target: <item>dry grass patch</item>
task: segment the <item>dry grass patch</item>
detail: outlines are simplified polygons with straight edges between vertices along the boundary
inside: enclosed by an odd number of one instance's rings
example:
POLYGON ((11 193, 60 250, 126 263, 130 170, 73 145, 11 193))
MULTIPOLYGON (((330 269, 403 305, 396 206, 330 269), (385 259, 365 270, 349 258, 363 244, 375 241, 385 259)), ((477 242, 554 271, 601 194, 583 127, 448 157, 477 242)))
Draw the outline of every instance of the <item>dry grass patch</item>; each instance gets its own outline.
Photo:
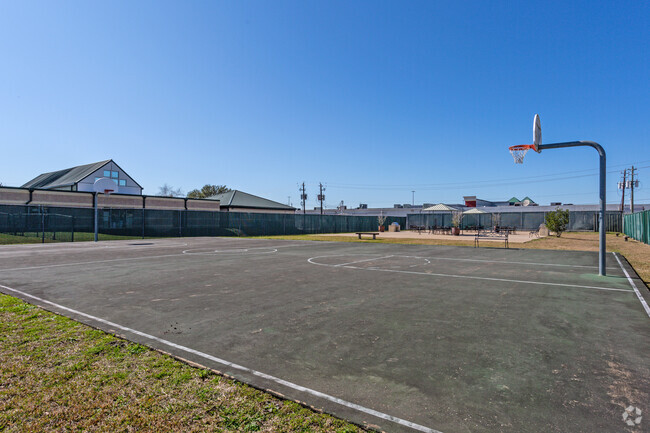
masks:
MULTIPOLYGON (((624 234, 617 236, 616 233, 608 233, 606 236, 607 252, 618 252, 625 257, 634 268, 646 285, 650 285, 650 245, 648 245, 630 238, 626 242, 624 234)), ((599 240, 598 233, 590 232, 569 232, 564 234, 559 238, 552 236, 534 240, 517 247, 526 248, 553 249, 564 250, 598 251, 599 247, 599 240)))
POLYGON ((336 418, 309 410, 295 403, 282 400, 211 372, 190 366, 146 347, 123 340, 5 295, 0 295, 0 431, 9 432, 38 431, 172 431, 195 432, 201 431, 272 432, 359 432, 364 430, 336 418))

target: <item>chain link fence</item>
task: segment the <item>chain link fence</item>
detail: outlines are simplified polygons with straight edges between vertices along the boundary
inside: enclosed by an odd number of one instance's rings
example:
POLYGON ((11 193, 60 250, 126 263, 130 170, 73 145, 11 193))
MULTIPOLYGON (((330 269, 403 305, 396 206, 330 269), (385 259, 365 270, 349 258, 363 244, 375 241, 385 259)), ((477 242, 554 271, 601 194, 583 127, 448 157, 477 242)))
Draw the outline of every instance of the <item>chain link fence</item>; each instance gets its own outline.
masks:
POLYGON ((47 211, 41 206, 28 208, 25 212, 12 212, 0 211, 0 233, 41 239, 42 242, 49 241, 74 241, 74 217, 68 215, 47 211))
MULTIPOLYGON (((249 236, 286 235, 378 231, 378 219, 374 216, 310 215, 296 214, 252 213, 181 210, 130 209, 122 208, 99 208, 98 213, 98 233, 108 235, 139 237, 249 236)), ((39 206, 0 205, 0 233, 18 236, 40 237, 44 243, 46 240, 69 241, 88 239, 90 234, 94 233, 94 209, 39 206)), ((384 223, 385 227, 395 222, 404 227, 406 223, 406 217, 388 217, 384 223)))

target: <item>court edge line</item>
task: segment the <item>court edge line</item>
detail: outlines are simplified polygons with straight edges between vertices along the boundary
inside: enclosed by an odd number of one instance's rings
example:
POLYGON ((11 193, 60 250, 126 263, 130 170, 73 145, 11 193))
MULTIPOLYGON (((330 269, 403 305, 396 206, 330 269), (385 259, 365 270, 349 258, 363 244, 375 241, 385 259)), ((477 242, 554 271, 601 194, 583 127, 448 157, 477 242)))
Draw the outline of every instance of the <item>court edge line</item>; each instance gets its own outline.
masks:
POLYGON ((35 266, 18 268, 14 268, 0 269, 0 272, 11 271, 16 271, 38 269, 59 267, 72 266, 76 266, 90 264, 106 263, 122 261, 141 260, 150 259, 171 257, 180 256, 185 256, 189 257, 191 255, 185 255, 181 253, 177 253, 175 254, 170 254, 154 256, 138 257, 111 259, 97 260, 93 261, 70 263, 62 263, 56 264, 35 266))
MULTIPOLYGON (((442 257, 427 257, 428 259, 437 260, 460 261, 473 262, 486 263, 509 264, 531 265, 536 266, 546 266, 567 267, 588 268, 597 269, 599 266, 581 265, 572 265, 564 264, 544 263, 526 262, 508 261, 500 261, 490 260, 472 259, 452 258, 442 257)), ((618 269, 617 267, 613 266, 608 266, 607 269, 618 269)), ((423 258, 416 256, 412 256, 418 258, 423 258)))
POLYGON ((134 334, 201 357, 238 370, 260 377, 295 390, 303 392, 358 411, 420 431, 427 433, 441 433, 443 432, 424 426, 347 401, 284 380, 213 356, 163 339, 92 315, 75 310, 35 296, 30 294, 4 285, 0 285, 1 288, 14 292, 41 302, 49 304, 55 307, 90 319, 134 334))
POLYGON ((620 266, 637 296, 641 303, 648 317, 650 317, 650 307, 645 300, 639 291, 634 282, 624 267, 617 254, 614 251, 613 254, 620 266))
MULTIPOLYGON (((509 261, 488 260, 478 259, 468 259, 448 257, 424 256, 419 256, 396 254, 394 254, 389 257, 403 257, 434 260, 461 261, 483 263, 508 264, 540 266, 571 267, 597 269, 599 266, 583 265, 574 265, 550 263, 527 262, 509 261)), ((344 254, 325 256, 317 256, 320 257, 328 257, 345 256, 362 255, 367 256, 367 254, 359 253, 344 254)), ((619 269, 615 266, 607 266, 607 269, 619 269)), ((342 264, 337 266, 343 266, 342 264)))
POLYGON ((493 281, 510 282, 528 284, 546 285, 568 287, 592 289, 608 291, 633 292, 631 290, 614 288, 592 286, 578 285, 559 283, 552 283, 532 281, 518 280, 505 279, 485 277, 467 276, 448 274, 432 273, 428 273, 412 271, 395 270, 374 268, 363 268, 351 266, 347 266, 345 268, 365 270, 371 270, 383 272, 395 272, 422 275, 426 275, 456 278, 462 278, 484 280, 493 281))
MULTIPOLYGON (((5 248, 0 249, 0 254, 20 252, 33 252, 31 250, 41 248, 41 253, 50 253, 69 252, 75 248, 77 248, 75 252, 81 252, 103 250, 120 249, 127 250, 136 250, 149 248, 153 245, 131 245, 126 243, 117 245, 95 245, 94 242, 88 241, 73 242, 75 243, 70 242, 64 246, 62 243, 48 243, 44 244, 40 243, 28 244, 18 244, 20 249, 16 248, 16 251, 11 251, 5 248), (51 247, 43 248, 43 245, 51 245, 51 247), (78 245, 83 243, 88 245, 78 245)), ((189 245, 185 242, 177 244, 156 244, 152 246, 160 248, 182 247, 189 245)), ((11 245, 11 244, 6 245, 2 245, 3 248, 11 245)), ((139 241, 137 240, 132 240, 127 242, 139 241)), ((113 242, 111 241, 103 241, 106 242, 113 242)))
MULTIPOLYGON (((75 266, 89 264, 94 264, 115 262, 120 261, 141 260, 182 256, 186 256, 186 257, 203 255, 207 256, 208 254, 185 254, 181 253, 169 254, 153 256, 135 257, 128 258, 108 259, 91 261, 70 263, 64 263, 16 268, 10 268, 0 269, 0 272, 39 269, 70 266, 75 266)), ((294 246, 304 246, 309 244, 300 244, 294 246)), ((215 257, 218 254, 209 254, 215 257)), ((268 247, 271 248, 282 248, 280 247, 268 247)), ((288 248, 290 246, 283 246, 284 248, 288 248)))
MULTIPOLYGON (((434 276, 483 280, 520 283, 529 284, 545 285, 581 288, 609 291, 632 292, 632 290, 626 289, 613 288, 570 284, 530 281, 483 277, 459 275, 410 271, 374 268, 365 268, 353 266, 342 266, 345 268, 350 269, 370 271, 404 273, 417 275, 434 276)), ((312 259, 322 258, 320 256, 308 259, 308 262, 315 265, 331 267, 337 267, 337 265, 324 264, 312 261, 312 259)), ((331 257, 329 256, 321 256, 324 257, 331 257)))

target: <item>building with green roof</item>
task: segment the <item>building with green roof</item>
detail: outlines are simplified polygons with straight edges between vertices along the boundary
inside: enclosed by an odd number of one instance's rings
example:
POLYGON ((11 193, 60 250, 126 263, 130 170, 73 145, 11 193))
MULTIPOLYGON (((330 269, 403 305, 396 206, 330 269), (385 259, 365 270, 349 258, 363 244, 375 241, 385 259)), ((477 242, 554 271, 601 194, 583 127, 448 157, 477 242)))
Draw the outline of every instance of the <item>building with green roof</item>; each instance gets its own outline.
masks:
POLYGON ((295 213, 296 209, 290 206, 241 191, 237 190, 231 190, 229 192, 218 194, 208 198, 210 200, 220 200, 220 211, 264 213, 282 213, 291 214, 295 213))

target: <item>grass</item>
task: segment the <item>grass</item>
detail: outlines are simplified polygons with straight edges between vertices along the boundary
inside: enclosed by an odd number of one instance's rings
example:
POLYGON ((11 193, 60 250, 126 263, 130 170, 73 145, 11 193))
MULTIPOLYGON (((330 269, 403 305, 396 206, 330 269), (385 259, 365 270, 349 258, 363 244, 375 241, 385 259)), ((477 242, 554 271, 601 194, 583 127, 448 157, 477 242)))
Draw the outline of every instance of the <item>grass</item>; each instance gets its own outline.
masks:
MULTIPOLYGON (((618 252, 629 261, 646 285, 650 286, 650 245, 629 238, 627 242, 624 235, 613 233, 606 233, 607 252, 618 252)), ((590 251, 598 251, 599 247, 598 232, 566 232, 560 237, 551 236, 532 240, 522 244, 511 244, 513 248, 563 250, 590 251)), ((376 240, 360 239, 350 236, 297 235, 277 236, 263 237, 270 239, 300 240, 323 241, 352 242, 379 243, 419 245, 437 245, 466 246, 473 247, 473 241, 454 240, 450 235, 450 240, 436 239, 383 239, 379 238, 376 240)), ((500 243, 493 246, 481 246, 481 248, 502 247, 500 243)))
POLYGON ((293 402, 285 401, 209 371, 191 366, 143 346, 126 341, 5 295, 0 296, 0 432, 45 431, 152 431, 319 432, 362 432, 360 428, 333 417, 307 409, 293 402))
MULTIPOLYGON (((42 243, 42 234, 35 232, 30 232, 23 235, 15 235, 0 233, 0 245, 21 244, 42 243)), ((69 242, 71 239, 71 234, 68 232, 57 232, 54 237, 52 232, 45 232, 45 243, 58 242, 69 242)), ((113 235, 100 233, 98 236, 99 240, 105 241, 108 240, 121 240, 142 239, 141 237, 113 235)), ((93 241, 94 239, 94 233, 82 232, 74 232, 74 242, 93 241)))
MULTIPOLYGON (((646 285, 650 287, 650 245, 648 245, 630 238, 626 242, 624 234, 607 233, 606 238, 607 251, 619 253, 626 258, 646 285)), ((521 245, 521 247, 527 248, 566 250, 593 251, 598 251, 599 247, 599 242, 598 233, 590 232, 569 232, 562 234, 561 238, 553 237, 549 237, 536 239, 521 245)))

